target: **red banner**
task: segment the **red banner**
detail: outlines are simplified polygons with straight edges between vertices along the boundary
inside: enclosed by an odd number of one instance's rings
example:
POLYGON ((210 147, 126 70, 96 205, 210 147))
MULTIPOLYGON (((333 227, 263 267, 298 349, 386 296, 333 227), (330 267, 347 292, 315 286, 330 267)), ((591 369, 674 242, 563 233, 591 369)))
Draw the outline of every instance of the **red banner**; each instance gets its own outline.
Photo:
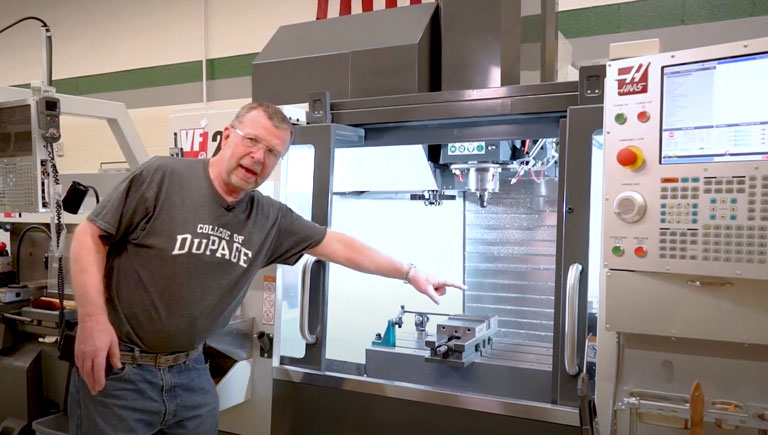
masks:
POLYGON ((328 14, 328 8, 329 0, 318 0, 317 12, 316 19, 318 20, 322 20, 327 18, 328 14))

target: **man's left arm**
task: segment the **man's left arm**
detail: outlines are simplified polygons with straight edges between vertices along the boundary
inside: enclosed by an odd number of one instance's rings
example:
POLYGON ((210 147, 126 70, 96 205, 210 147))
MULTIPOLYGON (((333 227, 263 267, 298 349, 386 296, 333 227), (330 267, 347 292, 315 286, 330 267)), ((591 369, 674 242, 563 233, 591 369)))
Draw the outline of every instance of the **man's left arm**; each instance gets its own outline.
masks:
POLYGON ((307 251, 307 253, 321 259, 339 264, 358 271, 390 278, 404 280, 408 274, 407 280, 416 290, 432 299, 435 303, 439 305, 439 296, 445 295, 447 287, 452 287, 464 290, 465 286, 445 280, 436 278, 412 265, 405 263, 386 255, 354 238, 338 232, 327 230, 327 234, 321 243, 315 247, 307 251))

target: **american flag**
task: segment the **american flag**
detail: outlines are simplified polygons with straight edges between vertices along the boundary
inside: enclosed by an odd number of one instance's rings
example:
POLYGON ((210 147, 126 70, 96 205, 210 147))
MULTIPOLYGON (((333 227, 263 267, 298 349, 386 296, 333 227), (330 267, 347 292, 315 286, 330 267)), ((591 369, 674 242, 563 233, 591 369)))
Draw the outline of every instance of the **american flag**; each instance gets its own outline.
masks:
POLYGON ((317 20, 335 17, 343 15, 355 14, 388 8, 407 6, 413 4, 428 3, 436 0, 317 0, 317 20))

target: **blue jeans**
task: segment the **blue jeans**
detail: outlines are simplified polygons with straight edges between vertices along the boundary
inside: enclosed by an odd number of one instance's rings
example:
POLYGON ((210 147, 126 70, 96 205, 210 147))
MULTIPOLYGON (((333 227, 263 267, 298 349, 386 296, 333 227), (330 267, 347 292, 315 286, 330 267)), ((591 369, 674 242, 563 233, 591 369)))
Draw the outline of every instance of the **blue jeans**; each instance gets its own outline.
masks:
MULTIPOLYGON (((105 388, 96 395, 92 395, 77 370, 73 370, 70 385, 68 407, 69 430, 71 435, 134 434, 138 435, 163 434, 217 434, 219 409, 218 396, 202 352, 187 361, 167 368, 159 369, 151 365, 124 365, 120 370, 113 369, 107 378, 105 388)), ((132 351, 131 347, 121 344, 121 351, 132 351)))

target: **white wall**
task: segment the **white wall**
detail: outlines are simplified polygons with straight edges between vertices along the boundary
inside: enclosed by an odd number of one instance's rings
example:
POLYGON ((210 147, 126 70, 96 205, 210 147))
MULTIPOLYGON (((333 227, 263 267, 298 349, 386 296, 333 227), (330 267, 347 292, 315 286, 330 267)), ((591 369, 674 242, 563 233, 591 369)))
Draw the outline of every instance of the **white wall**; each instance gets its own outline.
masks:
MULTIPOLYGON (((128 2, 113 0, 92 1, 88 0, 2 0, 2 26, 28 15, 39 16, 52 27, 54 47, 54 78, 65 78, 196 60, 203 57, 203 3, 207 17, 207 57, 218 57, 260 51, 280 25, 314 19, 316 3, 306 0, 282 0, 278 1, 256 0, 132 0, 128 2)), ((0 35, 0 83, 6 85, 24 83, 41 78, 42 38, 38 22, 27 21, 0 35)))
MULTIPOLYGON (((61 143, 63 147, 64 155, 57 158, 57 166, 62 173, 83 172, 97 172, 100 162, 122 161, 124 158, 110 130, 105 121, 92 119, 64 116, 61 121, 62 137, 61 143)), ((201 106, 197 104, 181 105, 134 109, 129 111, 133 122, 137 129, 150 156, 161 155, 168 155, 168 148, 172 145, 170 121, 170 116, 177 110, 201 106)), ((249 102, 249 99, 241 99, 212 102, 208 107, 237 108, 249 102)))

